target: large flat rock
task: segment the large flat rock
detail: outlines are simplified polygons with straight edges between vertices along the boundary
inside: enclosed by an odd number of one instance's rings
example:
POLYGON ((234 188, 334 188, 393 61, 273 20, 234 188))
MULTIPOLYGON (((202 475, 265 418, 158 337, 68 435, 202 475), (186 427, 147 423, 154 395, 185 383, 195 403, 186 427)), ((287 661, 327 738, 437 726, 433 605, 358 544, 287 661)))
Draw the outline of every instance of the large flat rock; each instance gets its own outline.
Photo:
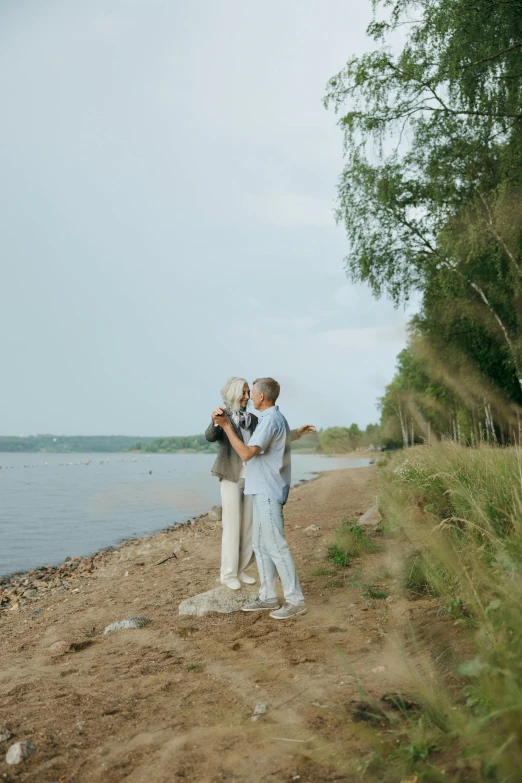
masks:
POLYGON ((179 614, 184 615, 203 616, 210 613, 232 613, 240 610, 243 604, 258 597, 259 585, 243 585, 241 589, 234 590, 222 585, 209 591, 195 595, 184 600, 179 604, 179 614))

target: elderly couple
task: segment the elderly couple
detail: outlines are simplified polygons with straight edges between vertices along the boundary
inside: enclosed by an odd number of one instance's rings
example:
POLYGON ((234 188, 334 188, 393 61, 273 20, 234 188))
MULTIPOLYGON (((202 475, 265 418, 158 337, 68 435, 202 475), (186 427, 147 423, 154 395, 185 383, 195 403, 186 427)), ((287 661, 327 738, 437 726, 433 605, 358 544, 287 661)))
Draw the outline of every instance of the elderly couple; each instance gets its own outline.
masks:
POLYGON ((242 583, 254 584, 256 580, 246 572, 252 561, 254 552, 260 579, 259 598, 242 606, 243 612, 270 610, 270 618, 285 619, 307 612, 293 559, 284 534, 283 507, 287 500, 290 487, 290 442, 307 433, 315 432, 314 425, 304 425, 291 432, 286 420, 276 404, 280 390, 279 383, 270 377, 255 380, 251 394, 247 380, 235 377, 229 379, 221 392, 223 404, 212 413, 212 421, 204 434, 208 442, 219 442, 219 452, 211 472, 219 478, 221 485, 223 534, 222 538, 221 583, 233 590, 239 589, 242 583), (276 592, 276 572, 281 579, 285 601, 281 607, 276 592), (246 411, 250 397, 260 417, 246 411))

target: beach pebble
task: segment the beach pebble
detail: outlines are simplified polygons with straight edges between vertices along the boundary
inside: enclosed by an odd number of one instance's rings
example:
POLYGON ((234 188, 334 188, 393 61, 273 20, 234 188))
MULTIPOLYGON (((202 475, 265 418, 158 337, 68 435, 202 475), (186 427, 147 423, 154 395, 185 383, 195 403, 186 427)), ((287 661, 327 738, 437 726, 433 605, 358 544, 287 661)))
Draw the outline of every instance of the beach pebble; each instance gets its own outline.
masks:
POLYGON ((261 715, 266 714, 268 710, 268 702, 260 702, 256 703, 253 714, 251 718, 253 722, 257 721, 261 715))
POLYGON ((142 616, 128 618, 114 622, 107 626, 104 631, 104 634, 108 634, 117 631, 128 629, 140 629, 148 625, 152 622, 150 618, 142 616))
POLYGON ((54 655, 62 655, 70 650, 70 643, 62 640, 56 642, 49 648, 49 652, 54 655))
POLYGON ((9 740, 12 736, 12 732, 4 726, 0 726, 0 742, 3 742, 9 740))
POLYGON ((358 521, 359 526, 366 529, 373 529, 377 527, 382 520, 382 517, 379 511, 378 506, 373 506, 360 517, 358 521))
POLYGON ((318 531, 321 529, 319 527, 314 524, 311 525, 304 529, 304 532, 313 532, 318 531))
POLYGON ((14 744, 10 747, 6 755, 6 763, 10 765, 16 765, 29 758, 36 749, 35 745, 28 741, 22 741, 14 744))

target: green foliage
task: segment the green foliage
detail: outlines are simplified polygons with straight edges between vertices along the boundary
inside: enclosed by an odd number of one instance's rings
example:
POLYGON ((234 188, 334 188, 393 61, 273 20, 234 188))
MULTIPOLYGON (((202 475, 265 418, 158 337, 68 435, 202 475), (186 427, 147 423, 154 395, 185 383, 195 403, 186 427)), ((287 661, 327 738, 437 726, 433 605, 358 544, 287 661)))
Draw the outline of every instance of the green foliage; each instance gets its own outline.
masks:
POLYGON ((319 441, 319 449, 322 453, 329 454, 343 454, 352 452, 359 448, 374 446, 379 445, 381 436, 379 424, 369 424, 363 432, 355 422, 348 427, 333 427, 323 430, 318 433, 319 441))
POLYGON ((371 599, 385 599, 389 596, 389 592, 376 585, 368 585, 364 591, 363 594, 367 597, 371 599))
MULTIPOLYGON (((102 452, 109 453, 130 450, 136 442, 136 436, 57 436, 50 434, 22 437, 6 436, 0 436, 0 452, 23 453, 35 452, 56 453, 82 453, 102 452)), ((141 443, 145 446, 151 442, 153 438, 142 438, 141 443)))
POLYGON ((180 451, 197 453, 202 452, 215 453, 218 449, 218 444, 207 442, 203 435, 160 438, 147 437, 138 439, 134 436, 68 436, 39 435, 22 437, 0 436, 0 452, 23 453, 35 452, 56 453, 94 453, 98 452, 113 453, 128 451, 140 451, 146 453, 174 453, 180 451))
POLYGON ((219 448, 218 442, 210 443, 206 440, 204 435, 196 435, 194 436, 174 436, 161 438, 157 438, 148 443, 144 447, 137 443, 132 446, 130 450, 139 450, 144 448, 149 453, 175 453, 179 452, 190 453, 216 453, 219 448))
POLYGON ((327 555, 327 559, 336 565, 344 568, 350 566, 351 559, 348 553, 341 547, 336 544, 328 546, 327 555))
POLYGON ((458 0, 384 0, 373 3, 377 15, 367 31, 374 41, 374 50, 349 60, 344 69, 329 81, 325 103, 336 110, 344 137, 346 164, 339 183, 338 220, 344 224, 351 249, 345 266, 351 280, 367 282, 376 296, 386 294, 396 303, 407 301, 414 290, 423 292, 422 310, 412 325, 416 335, 429 344, 431 356, 415 356, 413 350, 400 356, 398 372, 382 401, 383 440, 392 446, 425 440, 428 421, 437 433, 477 441, 485 431, 491 439, 511 437, 512 422, 506 422, 506 411, 492 410, 497 432, 484 421, 483 398, 498 408, 495 397, 522 405, 522 336, 519 317, 522 288, 522 20, 519 3, 458 0), (405 43, 397 49, 397 33, 405 43), (475 395, 466 392, 475 385, 475 395))
POLYGON ((428 565, 422 552, 414 551, 407 556, 404 565, 404 586, 407 591, 414 596, 418 597, 425 596, 433 596, 437 594, 432 579, 430 579, 428 571, 428 565))
POLYGON ((350 558, 357 558, 363 555, 380 551, 381 547, 376 539, 375 534, 365 531, 359 524, 357 520, 344 519, 342 523, 336 532, 336 536, 337 544, 349 554, 350 558))

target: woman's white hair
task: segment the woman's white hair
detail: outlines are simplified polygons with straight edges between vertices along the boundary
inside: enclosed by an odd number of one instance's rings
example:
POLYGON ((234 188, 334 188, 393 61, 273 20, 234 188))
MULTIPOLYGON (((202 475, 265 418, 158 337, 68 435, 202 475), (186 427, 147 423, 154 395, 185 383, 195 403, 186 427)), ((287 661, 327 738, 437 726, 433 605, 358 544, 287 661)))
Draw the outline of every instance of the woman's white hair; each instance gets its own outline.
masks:
POLYGON ((243 396, 243 391, 245 383, 249 383, 244 378, 236 377, 230 377, 221 391, 221 396, 224 403, 230 407, 232 411, 237 412, 240 410, 240 402, 243 396))

